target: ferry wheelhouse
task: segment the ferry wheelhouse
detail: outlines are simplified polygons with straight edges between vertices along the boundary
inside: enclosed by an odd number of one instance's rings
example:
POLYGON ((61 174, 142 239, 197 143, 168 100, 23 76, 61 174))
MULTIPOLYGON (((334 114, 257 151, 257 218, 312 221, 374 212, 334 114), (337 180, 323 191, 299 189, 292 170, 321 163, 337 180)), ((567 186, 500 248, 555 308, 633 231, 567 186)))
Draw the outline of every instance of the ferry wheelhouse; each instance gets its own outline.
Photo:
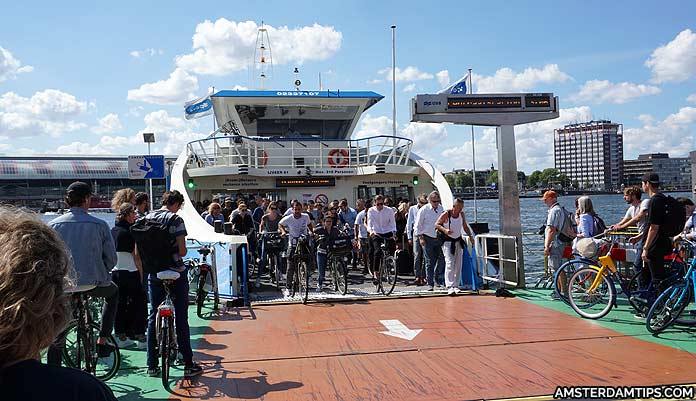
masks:
MULTIPOLYGON (((411 139, 376 132, 371 136, 351 139, 360 116, 384 97, 374 92, 317 91, 257 91, 223 90, 212 94, 214 117, 219 127, 206 138, 190 142, 174 164, 171 187, 185 193, 187 203, 211 199, 214 195, 263 194, 274 200, 311 200, 323 204, 335 199, 347 198, 351 206, 360 198, 370 198, 377 194, 414 201, 418 194, 438 189, 446 206, 451 203, 451 191, 441 173, 430 163, 413 152, 411 139)), ((213 228, 204 222, 193 208, 184 208, 181 212, 188 226, 213 233, 213 228)))

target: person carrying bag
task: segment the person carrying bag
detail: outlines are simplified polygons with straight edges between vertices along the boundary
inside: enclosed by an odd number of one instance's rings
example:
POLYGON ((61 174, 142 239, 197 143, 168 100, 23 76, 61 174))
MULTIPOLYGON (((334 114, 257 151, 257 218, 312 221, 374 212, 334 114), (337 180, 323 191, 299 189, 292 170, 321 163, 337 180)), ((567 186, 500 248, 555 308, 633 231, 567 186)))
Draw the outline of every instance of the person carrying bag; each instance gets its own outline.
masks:
POLYGON ((463 236, 465 231, 473 245, 474 240, 473 235, 466 221, 463 211, 464 201, 458 198, 454 200, 453 208, 441 214, 435 225, 437 232, 438 239, 442 242, 442 250, 445 260, 445 285, 449 295, 454 295, 460 292, 459 284, 462 266, 463 250, 466 245, 463 236))

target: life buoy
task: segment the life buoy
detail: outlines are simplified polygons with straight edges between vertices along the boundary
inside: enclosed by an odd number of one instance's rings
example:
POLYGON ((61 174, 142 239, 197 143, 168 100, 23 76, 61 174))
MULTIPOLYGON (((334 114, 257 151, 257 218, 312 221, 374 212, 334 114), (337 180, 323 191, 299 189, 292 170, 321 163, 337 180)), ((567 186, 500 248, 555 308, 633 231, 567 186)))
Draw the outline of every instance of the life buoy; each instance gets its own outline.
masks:
POLYGON ((332 149, 328 154, 328 163, 331 167, 338 168, 342 168, 347 166, 349 162, 348 154, 347 150, 343 149, 332 149), (335 156, 339 155, 342 157, 338 158, 335 156))
POLYGON ((268 156, 266 151, 264 150, 262 150, 262 165, 265 166, 267 165, 268 160, 268 156))

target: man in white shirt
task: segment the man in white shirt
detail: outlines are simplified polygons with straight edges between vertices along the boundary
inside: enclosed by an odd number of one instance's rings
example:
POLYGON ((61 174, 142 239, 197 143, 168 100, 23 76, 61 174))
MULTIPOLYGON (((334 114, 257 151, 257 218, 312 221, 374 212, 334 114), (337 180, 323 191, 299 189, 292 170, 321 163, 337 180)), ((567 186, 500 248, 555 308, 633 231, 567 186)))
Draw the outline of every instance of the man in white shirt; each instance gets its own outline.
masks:
POLYGON ((380 260, 377 258, 378 250, 385 240, 387 245, 387 250, 391 255, 395 250, 395 240, 396 226, 394 213, 393 209, 389 207, 385 207, 384 198, 382 195, 375 195, 373 203, 374 206, 369 209, 367 213, 367 227, 370 239, 371 247, 371 253, 373 281, 376 286, 379 283, 377 277, 377 271, 379 267, 380 260))
MULTIPOLYGON (((286 254, 291 255, 293 251, 293 240, 303 235, 307 235, 310 231, 313 235, 313 226, 308 214, 302 212, 303 208, 301 203, 297 202, 293 206, 291 215, 283 217, 279 223, 279 230, 282 236, 289 236, 288 253, 286 254)), ((283 293, 287 297, 290 293, 290 287, 293 283, 294 275, 296 267, 293 262, 292 258, 288 257, 288 261, 286 281, 286 288, 283 293)))
POLYGON ((429 203, 419 209, 416 218, 414 233, 423 248, 425 256, 426 278, 429 292, 433 290, 436 283, 438 287, 444 286, 444 258, 440 241, 437 238, 435 225, 439 217, 444 211, 443 207, 440 203, 440 194, 436 191, 432 191, 428 197, 429 203))
POLYGON ((406 231, 409 245, 413 247, 414 261, 414 270, 415 280, 414 284, 418 286, 425 285, 426 281, 425 269, 423 262, 423 249, 419 240, 413 241, 413 236, 417 214, 419 209, 428 203, 427 198, 427 194, 423 193, 417 198, 417 203, 409 208, 406 231))
POLYGON ((369 245, 369 238, 365 222, 367 215, 367 209, 365 209, 365 202, 359 198, 355 205, 358 207, 359 211, 355 220, 354 227, 354 235, 359 251, 359 255, 363 264, 362 274, 364 275, 368 273, 369 261, 368 255, 369 245))

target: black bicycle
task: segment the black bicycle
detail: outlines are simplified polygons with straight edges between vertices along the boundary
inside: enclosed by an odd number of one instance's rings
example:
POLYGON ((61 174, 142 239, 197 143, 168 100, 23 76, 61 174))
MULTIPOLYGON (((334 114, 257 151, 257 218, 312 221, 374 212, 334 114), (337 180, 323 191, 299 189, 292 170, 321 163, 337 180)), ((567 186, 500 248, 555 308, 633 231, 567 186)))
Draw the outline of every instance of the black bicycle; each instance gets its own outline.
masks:
POLYGON ((97 339, 101 330, 93 316, 99 312, 104 302, 102 298, 91 298, 85 293, 96 287, 92 286, 79 286, 68 292, 72 293, 73 320, 68 327, 62 358, 66 366, 84 371, 103 381, 107 381, 116 375, 120 367, 121 357, 115 338, 110 334, 106 342, 114 347, 114 351, 106 357, 99 357, 97 349, 97 339))
POLYGON ((335 291, 339 291, 343 295, 347 294, 348 284, 348 264, 351 257, 353 248, 352 244, 352 240, 350 236, 343 236, 335 239, 329 247, 329 251, 327 257, 328 267, 331 273, 335 291))
POLYGON ((293 249, 290 257, 296 271, 293 279, 293 283, 287 283, 290 290, 290 295, 294 297, 297 293, 301 296, 303 304, 307 304, 309 291, 309 277, 314 265, 312 252, 308 235, 301 235, 298 237, 290 237, 290 245, 293 249))
POLYGON ((261 256, 265 261, 265 265, 270 277, 272 283, 274 283, 279 290, 281 286, 282 275, 280 263, 279 264, 280 255, 283 249, 283 239, 277 231, 269 231, 260 234, 261 256))
POLYGON ((175 309, 172 297, 174 282, 179 278, 180 274, 176 271, 166 270, 157 273, 157 278, 162 281, 166 294, 165 298, 159 306, 157 310, 156 333, 158 355, 161 359, 161 376, 163 386, 167 389, 169 380, 169 371, 171 366, 176 359, 178 350, 175 321, 175 309))
POLYGON ((380 261, 380 265, 377 274, 377 286, 379 291, 384 295, 390 295, 394 290, 397 279, 397 270, 395 258, 388 250, 389 248, 394 249, 395 245, 395 241, 394 238, 388 237, 381 237, 382 239, 381 243, 377 251, 380 256, 374 259, 380 261), (388 247, 388 242, 392 246, 388 247))
POLYGON ((188 269, 189 286, 190 291, 195 288, 195 302, 197 306, 197 314, 201 319, 203 316, 202 311, 204 303, 208 298, 211 291, 213 292, 213 310, 217 311, 220 303, 219 296, 217 289, 217 278, 213 267, 207 262, 207 258, 211 251, 211 246, 208 244, 204 244, 197 240, 192 239, 193 242, 198 243, 202 247, 196 251, 202 256, 202 260, 194 259, 190 259, 186 261, 188 269))

